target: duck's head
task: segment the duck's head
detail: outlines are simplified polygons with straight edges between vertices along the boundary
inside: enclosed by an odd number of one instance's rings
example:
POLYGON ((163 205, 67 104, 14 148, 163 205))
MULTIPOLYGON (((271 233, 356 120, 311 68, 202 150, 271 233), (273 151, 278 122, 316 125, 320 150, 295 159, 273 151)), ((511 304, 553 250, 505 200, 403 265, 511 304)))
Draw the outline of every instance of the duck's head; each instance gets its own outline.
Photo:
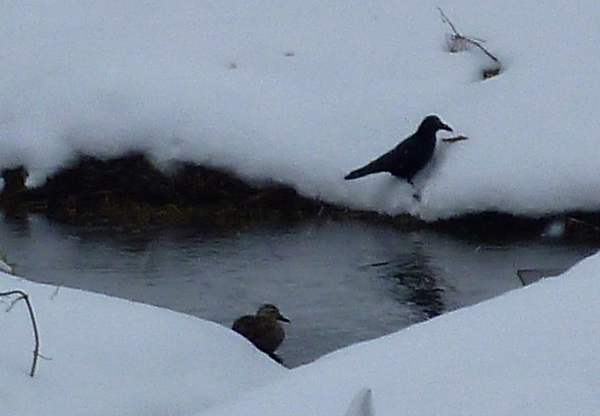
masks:
POLYGON ((286 322, 290 322, 290 320, 281 314, 277 307, 272 304, 263 304, 257 311, 256 315, 260 317, 261 316, 273 318, 280 321, 286 322))

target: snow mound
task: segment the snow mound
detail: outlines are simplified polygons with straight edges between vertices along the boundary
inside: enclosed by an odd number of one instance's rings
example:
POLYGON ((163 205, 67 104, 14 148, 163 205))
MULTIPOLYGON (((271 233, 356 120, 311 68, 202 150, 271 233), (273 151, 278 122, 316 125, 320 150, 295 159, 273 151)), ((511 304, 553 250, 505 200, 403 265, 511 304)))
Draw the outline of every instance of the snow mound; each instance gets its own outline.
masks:
POLYGON ((0 165, 6 168, 24 165, 30 173, 29 186, 35 186, 82 153, 100 157, 118 156, 132 149, 146 153, 161 166, 177 160, 230 169, 245 179, 270 179, 290 185, 304 195, 355 208, 390 213, 410 212, 429 220, 489 210, 532 216, 569 210, 599 210, 600 199, 597 157, 600 153, 597 69, 600 65, 598 47, 600 3, 592 1, 561 5, 508 0, 502 3, 486 0, 474 4, 463 0, 434 2, 381 0, 365 3, 326 4, 316 0, 287 3, 230 1, 226 4, 187 0, 165 4, 136 0, 84 3, 71 0, 51 4, 38 0, 6 3, 0 18, 2 76, 0 80, 0 165), (413 132, 423 117, 435 112, 470 141, 440 146, 438 163, 423 184, 422 202, 415 205, 409 185, 382 174, 354 182, 343 181, 344 174, 386 151, 413 132), (445 44, 450 28, 441 19, 436 6, 440 6, 462 34, 485 40, 485 46, 503 63, 500 75, 482 82, 480 73, 490 60, 478 49, 449 54, 445 44))

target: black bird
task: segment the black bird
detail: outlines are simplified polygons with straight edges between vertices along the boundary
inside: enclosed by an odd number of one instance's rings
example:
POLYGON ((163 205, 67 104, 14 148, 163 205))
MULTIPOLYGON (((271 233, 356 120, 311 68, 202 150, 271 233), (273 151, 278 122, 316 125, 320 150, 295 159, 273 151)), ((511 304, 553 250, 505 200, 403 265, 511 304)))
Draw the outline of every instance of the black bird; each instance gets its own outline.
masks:
POLYGON ((345 176, 345 180, 351 180, 375 173, 388 172, 394 176, 405 180, 413 186, 413 179, 429 162, 433 156, 436 144, 436 134, 438 130, 443 130, 452 131, 452 128, 444 123, 435 115, 429 115, 423 120, 414 134, 404 140, 393 149, 364 166, 351 172, 345 176))
POLYGON ((278 361, 280 360, 274 353, 283 341, 285 337, 285 332, 279 321, 286 322, 290 322, 290 320, 281 314, 277 307, 272 304, 265 304, 260 307, 255 315, 246 315, 236 319, 232 325, 232 329, 251 341, 256 347, 278 361))

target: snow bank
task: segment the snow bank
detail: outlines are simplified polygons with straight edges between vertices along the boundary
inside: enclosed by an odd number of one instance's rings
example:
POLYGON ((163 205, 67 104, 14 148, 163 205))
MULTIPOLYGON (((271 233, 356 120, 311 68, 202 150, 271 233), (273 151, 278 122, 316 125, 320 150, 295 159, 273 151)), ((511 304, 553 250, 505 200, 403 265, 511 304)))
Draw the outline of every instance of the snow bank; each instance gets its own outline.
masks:
POLYGON ((600 14, 600 2, 560 5, 518 0, 469 2, 462 0, 435 2, 382 0, 328 5, 316 0, 282 3, 263 0, 249 4, 240 0, 224 3, 186 0, 165 4, 136 0, 84 3, 68 0, 59 3, 30 0, 5 4, 0 19, 2 75, 0 79, 0 166, 11 167, 24 164, 31 174, 28 185, 36 185, 82 152, 107 158, 134 149, 146 152, 161 166, 180 160, 227 168, 248 179, 273 179, 292 185, 304 195, 355 208, 391 213, 410 212, 430 220, 489 209, 531 216, 566 210, 597 210, 600 206, 598 165, 600 109, 596 102, 600 89, 596 74, 600 59, 597 49, 600 28, 594 17, 600 14), (434 112, 471 140, 442 147, 435 170, 421 181, 424 195, 420 204, 413 202, 411 188, 385 174, 345 183, 344 174, 394 146, 402 138, 413 132, 423 116, 434 112), (462 34, 486 39, 485 47, 501 58, 503 73, 485 82, 478 78, 488 59, 477 50, 452 55, 444 50, 445 35, 451 30, 442 22, 435 6, 441 6, 462 34))
POLYGON ((247 393, 232 403, 204 412, 203 416, 270 415, 343 415, 356 394, 366 388, 372 390, 374 415, 417 415, 432 414, 455 415, 508 415, 521 414, 546 416, 571 414, 596 415, 600 400, 596 387, 600 379, 600 360, 596 340, 600 325, 597 319, 597 300, 600 295, 600 284, 596 277, 600 264, 600 255, 584 261, 559 278, 551 278, 475 306, 462 309, 379 339, 352 346, 330 354, 309 365, 295 369, 278 384, 247 393))
POLYGON ((86 292, 31 283, 0 273, 0 291, 20 289, 29 294, 37 317, 41 340, 41 354, 51 360, 40 359, 35 377, 29 378, 33 345, 30 322, 24 305, 18 304, 8 313, 0 314, 3 336, 0 345, 0 413, 4 415, 187 415, 230 398, 248 389, 277 380, 288 371, 257 350, 248 342, 228 329, 213 323, 166 310, 86 292))
POLYGON ((31 283, 0 273, 0 290, 21 289, 30 294, 39 322, 43 355, 52 359, 40 361, 35 378, 28 377, 32 343, 28 318, 18 303, 10 312, 2 314, 3 340, 0 349, 0 400, 3 414, 34 415, 212 415, 279 415, 395 415, 400 409, 403 415, 443 414, 448 415, 596 415, 600 400, 596 387, 600 379, 600 348, 596 340, 600 327, 596 315, 600 284, 596 277, 600 266, 598 253, 559 277, 550 278, 483 303, 452 312, 385 337, 347 347, 294 370, 285 370, 232 331, 210 322, 153 307, 74 290, 31 283))

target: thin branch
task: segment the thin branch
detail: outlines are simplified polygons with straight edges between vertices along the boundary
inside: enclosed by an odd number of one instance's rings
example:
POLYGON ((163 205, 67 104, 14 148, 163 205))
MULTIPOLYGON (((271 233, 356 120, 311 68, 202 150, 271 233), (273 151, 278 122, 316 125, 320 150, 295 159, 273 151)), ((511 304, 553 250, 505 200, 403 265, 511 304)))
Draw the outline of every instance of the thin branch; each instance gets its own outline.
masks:
POLYGON ((443 22, 449 25, 453 32, 452 36, 454 40, 464 41, 465 42, 474 45, 482 51, 491 59, 496 63, 500 63, 499 59, 491 53, 485 48, 481 44, 481 40, 476 40, 475 38, 464 36, 458 32, 454 25, 440 7, 437 8, 440 14, 443 22))
POLYGON ((443 22, 448 24, 451 28, 454 33, 454 35, 458 37, 462 37, 455 27, 453 23, 450 20, 439 6, 437 8, 441 16, 443 22))
POLYGON ((568 217, 567 220, 574 223, 582 225, 591 229, 599 233, 600 229, 594 225, 590 223, 576 218, 570 217, 568 217))
POLYGON ((28 295, 24 292, 20 290, 12 290, 14 291, 4 292, 0 293, 0 297, 7 296, 18 295, 19 297, 13 301, 9 307, 9 311, 13 307, 15 303, 22 299, 25 301, 28 310, 32 325, 33 329, 34 337, 34 343, 33 360, 31 369, 29 374, 31 378, 34 376, 37 364, 38 358, 40 355, 39 350, 40 344, 39 337, 39 333, 34 313, 33 308, 28 295))
POLYGON ((450 143, 454 143, 459 141, 468 140, 468 137, 460 135, 461 136, 458 136, 450 138, 443 138, 442 141, 445 142, 450 143))
POLYGON ((52 295, 51 294, 50 300, 54 300, 58 295, 61 288, 61 286, 57 286, 56 285, 55 290, 52 295))

